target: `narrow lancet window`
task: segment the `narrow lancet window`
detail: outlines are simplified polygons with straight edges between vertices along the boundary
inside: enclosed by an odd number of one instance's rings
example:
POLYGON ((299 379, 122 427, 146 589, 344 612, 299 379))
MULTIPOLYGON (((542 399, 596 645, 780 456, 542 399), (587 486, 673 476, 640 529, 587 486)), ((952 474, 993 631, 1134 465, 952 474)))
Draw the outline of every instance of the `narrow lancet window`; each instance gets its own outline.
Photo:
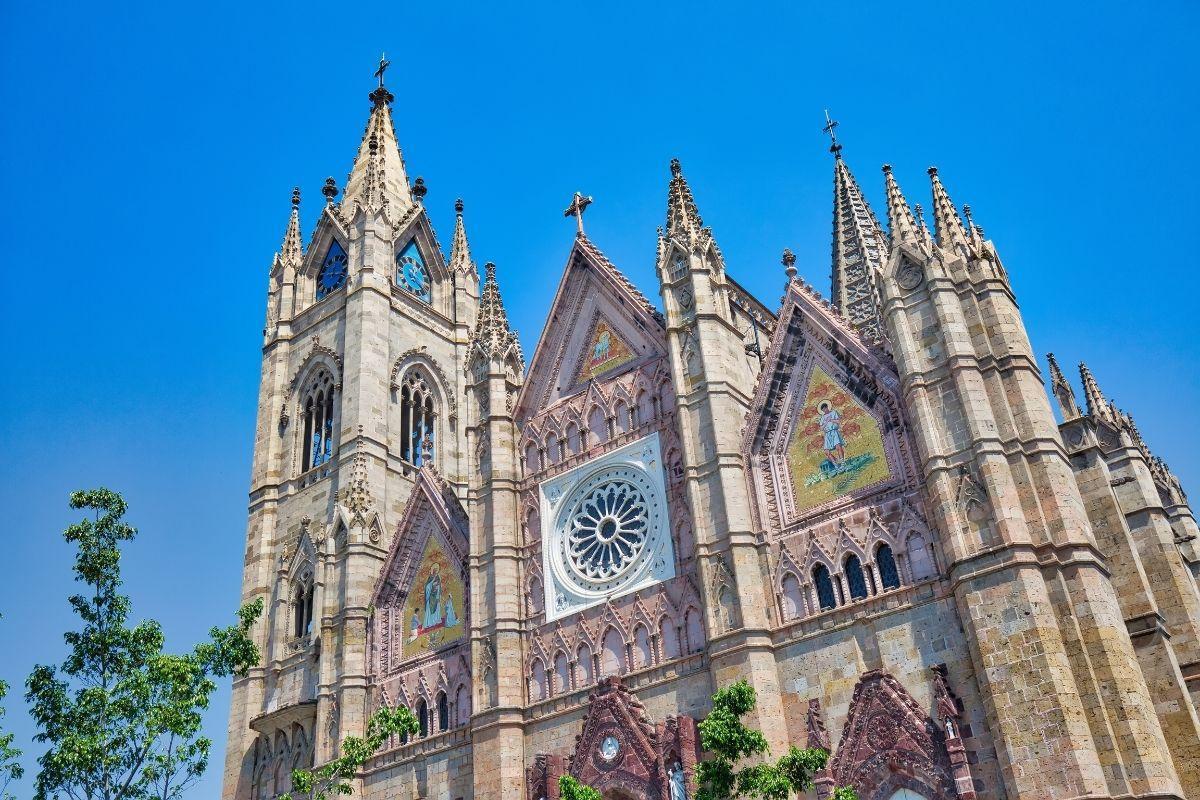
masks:
POLYGON ((899 589, 900 581, 894 556, 891 547, 886 544, 881 544, 876 551, 876 563, 881 584, 884 590, 899 589))
POLYGON ((818 602, 821 609, 826 610, 835 608, 837 604, 835 592, 830 573, 826 566, 819 563, 814 569, 812 575, 817 594, 818 602))
POLYGON ((302 465, 301 472, 306 472, 329 461, 332 456, 334 432, 334 397, 336 388, 329 373, 322 371, 310 385, 304 396, 303 442, 302 465))
POLYGON ((412 369, 405 378, 400 393, 401 417, 400 446, 402 459, 416 466, 424 466, 427 462, 433 465, 436 451, 436 409, 429 381, 424 373, 418 369, 412 369))
POLYGON ((844 570, 851 598, 857 600, 866 598, 868 593, 864 575, 860 560, 856 555, 851 555, 845 561, 844 570))

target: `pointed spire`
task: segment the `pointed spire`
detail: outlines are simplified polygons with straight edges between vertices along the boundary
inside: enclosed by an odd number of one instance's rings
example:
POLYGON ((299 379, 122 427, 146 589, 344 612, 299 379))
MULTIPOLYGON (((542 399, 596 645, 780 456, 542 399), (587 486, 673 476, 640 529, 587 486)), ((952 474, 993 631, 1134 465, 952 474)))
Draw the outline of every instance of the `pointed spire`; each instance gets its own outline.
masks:
POLYGON ((463 215, 464 205, 461 198, 456 200, 455 204, 456 220, 449 262, 449 267, 452 272, 474 274, 476 269, 471 255, 464 224, 463 215))
POLYGON ((299 267, 303 257, 303 249, 299 217, 300 191, 299 187, 295 187, 292 192, 290 217, 281 246, 279 254, 280 261, 293 267, 299 267))
POLYGON ((1089 415, 1103 419, 1110 422, 1114 422, 1114 416, 1109 402, 1104 396, 1090 370, 1084 362, 1080 362, 1079 369, 1084 389, 1087 411, 1089 415))
POLYGON ((1048 353, 1047 358, 1051 379, 1051 390, 1059 406, 1064 422, 1080 417, 1080 410, 1076 401, 1072 387, 1063 374, 1053 353, 1048 353))
POLYGON ((517 335, 510 326, 496 278, 496 267, 491 261, 485 264, 485 278, 481 293, 478 317, 470 341, 473 348, 477 348, 489 358, 505 358, 507 353, 514 350, 523 371, 524 367, 523 357, 517 335))
POLYGON ((840 144, 835 152, 833 243, 833 259, 831 277, 833 305, 850 321, 852 326, 873 341, 881 339, 883 332, 874 285, 874 274, 883 269, 887 251, 887 241, 878 221, 849 169, 840 156, 840 144))
POLYGON ((919 232, 911 209, 901 190, 893 176, 891 165, 885 164, 882 168, 885 178, 885 184, 887 203, 887 211, 891 244, 902 242, 915 244, 919 242, 919 232))
POLYGON ((681 164, 677 158, 673 158, 670 163, 670 169, 672 176, 669 186, 667 213, 666 235, 684 240, 691 240, 698 238, 704 227, 690 188, 682 174, 681 164))
POLYGON ((939 178, 937 168, 930 166, 927 171, 931 179, 933 199, 933 213, 935 230, 938 246, 955 251, 969 247, 967 234, 955 208, 939 178))
POLYGON ((372 107, 354 164, 346 184, 342 206, 349 209, 354 201, 375 211, 389 205, 395 215, 401 213, 414 203, 403 160, 395 132, 389 105, 395 97, 383 86, 383 72, 388 62, 381 60, 381 69, 376 73, 380 85, 369 95, 372 107))

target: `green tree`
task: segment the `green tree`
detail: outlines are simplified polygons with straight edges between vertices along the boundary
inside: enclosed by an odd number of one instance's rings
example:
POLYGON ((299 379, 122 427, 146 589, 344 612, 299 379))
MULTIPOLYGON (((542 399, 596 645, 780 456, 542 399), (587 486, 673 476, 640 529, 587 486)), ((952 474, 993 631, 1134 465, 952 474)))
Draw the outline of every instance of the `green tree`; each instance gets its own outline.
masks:
POLYGON ((211 742, 199 734, 203 714, 216 687, 214 678, 244 674, 260 660, 259 650, 247 634, 262 611, 261 599, 240 608, 237 625, 209 631, 211 639, 184 655, 165 654, 162 627, 151 619, 129 628, 130 599, 119 592, 121 545, 135 538, 136 530, 122 521, 127 505, 120 495, 104 488, 72 493, 70 508, 89 510, 93 516, 67 528, 64 539, 76 546, 75 579, 89 588, 68 600, 83 626, 64 635, 69 652, 61 667, 37 665, 26 683, 31 713, 40 730, 35 739, 50 746, 40 758, 35 797, 39 800, 66 798, 73 800, 176 800, 207 768, 211 742))
MULTIPOLYGON (((814 775, 825 766, 829 755, 824 749, 800 749, 793 746, 776 762, 764 760, 738 767, 743 759, 768 756, 768 744, 761 732, 747 727, 740 718, 756 706, 755 690, 743 680, 717 691, 713 696, 713 710, 699 725, 701 747, 714 755, 698 765, 697 774, 698 789, 696 800, 733 800, 737 798, 761 798, 765 800, 785 800, 791 792, 801 792, 812 788, 814 775)), ((834 800, 859 800, 853 789, 846 787, 835 790, 834 800)))
MULTIPOLYGON (((8 787, 13 780, 18 780, 24 775, 24 770, 18 759, 23 752, 13 746, 14 734, 10 733, 5 734, 0 727, 0 800, 15 800, 15 796, 8 791, 8 787)), ((0 680, 0 701, 6 697, 9 688, 7 682, 0 680)), ((4 717, 6 712, 4 708, 0 705, 0 721, 4 717)))
POLYGON ((297 769, 291 773, 292 791, 281 796, 279 800, 328 800, 331 795, 346 795, 352 792, 351 781, 362 767, 386 742, 391 735, 415 735, 419 730, 418 719, 406 708, 401 706, 393 709, 385 707, 379 709, 369 720, 365 737, 352 736, 345 739, 341 744, 342 755, 317 770, 297 769))
POLYGON ((561 800, 603 800, 600 792, 569 775, 561 775, 558 782, 561 800))

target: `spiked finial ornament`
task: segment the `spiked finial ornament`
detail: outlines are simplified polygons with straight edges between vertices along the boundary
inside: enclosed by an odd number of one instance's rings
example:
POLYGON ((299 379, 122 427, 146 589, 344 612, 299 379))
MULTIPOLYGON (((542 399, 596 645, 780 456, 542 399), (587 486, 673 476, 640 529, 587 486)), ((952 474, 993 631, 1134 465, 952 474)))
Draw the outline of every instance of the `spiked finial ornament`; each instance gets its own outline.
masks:
POLYGON ((300 204, 301 198, 301 192, 299 187, 294 187, 292 193, 291 204, 293 208, 298 208, 300 204))
POLYGON ((416 179, 411 191, 414 198, 418 203, 422 203, 425 196, 428 190, 422 177, 418 176, 416 179))
POLYGON ((333 177, 328 177, 325 181, 324 185, 322 189, 322 193, 326 199, 327 203, 332 204, 339 193, 339 190, 333 177))
POLYGON ((464 210, 464 204, 462 199, 458 198, 455 202, 455 210, 456 214, 461 215, 464 210))
POLYGON ((785 267, 785 273, 790 281, 796 276, 797 272, 795 265, 796 257, 788 247, 783 250, 781 262, 785 267))
POLYGON ((672 158, 670 162, 670 171, 673 177, 677 178, 681 176, 682 172, 681 163, 678 158, 672 158))

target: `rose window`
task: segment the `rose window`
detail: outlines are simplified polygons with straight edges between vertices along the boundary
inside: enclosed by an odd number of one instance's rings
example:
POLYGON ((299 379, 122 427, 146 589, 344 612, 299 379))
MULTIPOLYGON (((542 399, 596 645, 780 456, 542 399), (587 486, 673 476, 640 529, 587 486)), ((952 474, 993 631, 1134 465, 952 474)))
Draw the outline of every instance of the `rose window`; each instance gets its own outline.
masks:
POLYGON ((648 503, 640 488, 626 480, 609 480, 594 488, 579 500, 569 520, 566 545, 569 562, 575 572, 587 581, 604 582, 620 574, 633 564, 644 548, 648 531, 648 503))

